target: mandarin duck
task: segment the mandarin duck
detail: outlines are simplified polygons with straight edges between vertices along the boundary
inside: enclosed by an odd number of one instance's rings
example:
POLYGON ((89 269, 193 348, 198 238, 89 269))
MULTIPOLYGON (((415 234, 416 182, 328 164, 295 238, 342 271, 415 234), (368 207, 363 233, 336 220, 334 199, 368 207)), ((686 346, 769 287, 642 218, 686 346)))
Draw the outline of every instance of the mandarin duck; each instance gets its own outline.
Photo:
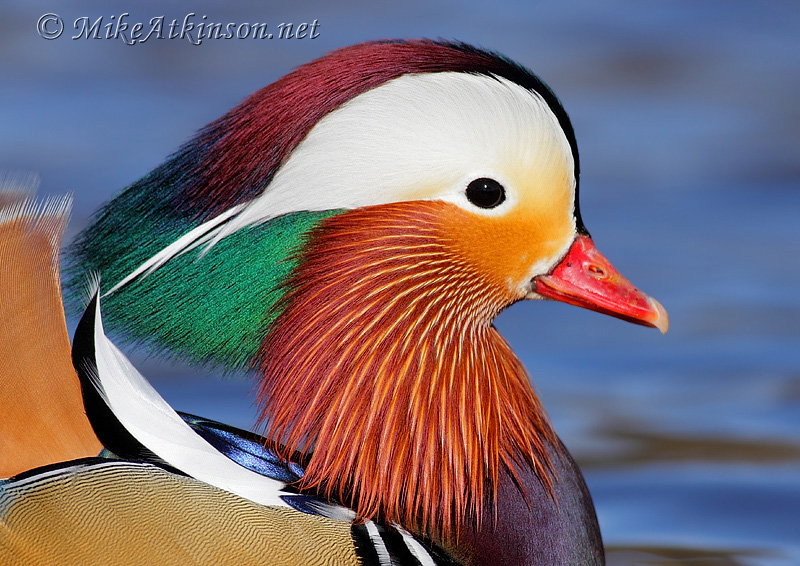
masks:
POLYGON ((617 272, 590 239, 578 209, 579 162, 576 141, 568 116, 551 90, 531 71, 497 54, 459 43, 419 40, 365 43, 333 52, 282 77, 206 127, 167 160, 105 205, 70 249, 67 295, 88 298, 70 350, 60 297, 57 253, 68 202, 57 200, 40 208, 20 198, 0 212, 3 267, 2 324, 23 330, 3 337, 4 429, 4 480, 0 487, 0 561, 4 564, 101 563, 220 564, 604 564, 603 549, 594 507, 581 473, 551 425, 522 364, 492 324, 499 311, 523 299, 554 299, 667 331, 666 311, 617 272), (258 423, 254 433, 172 410, 105 334, 104 323, 122 337, 176 359, 224 370, 246 370, 257 376, 258 423))

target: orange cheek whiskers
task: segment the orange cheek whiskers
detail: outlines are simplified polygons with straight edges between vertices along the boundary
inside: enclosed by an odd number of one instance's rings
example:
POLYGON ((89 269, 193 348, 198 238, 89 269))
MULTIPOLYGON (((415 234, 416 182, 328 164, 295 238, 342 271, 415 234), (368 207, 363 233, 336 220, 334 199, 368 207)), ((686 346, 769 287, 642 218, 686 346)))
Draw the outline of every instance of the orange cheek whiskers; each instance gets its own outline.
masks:
POLYGON ((499 310, 515 299, 502 284, 492 280, 455 251, 442 220, 455 214, 453 205, 433 200, 357 209, 328 219, 313 232, 288 285, 286 306, 260 347, 257 369, 264 376, 258 393, 266 435, 282 454, 314 449, 299 487, 321 489, 353 506, 362 518, 379 518, 417 527, 426 534, 449 538, 467 522, 476 521, 503 465, 513 471, 517 462, 528 461, 549 485, 549 463, 542 444, 555 437, 521 364, 490 323, 499 310))

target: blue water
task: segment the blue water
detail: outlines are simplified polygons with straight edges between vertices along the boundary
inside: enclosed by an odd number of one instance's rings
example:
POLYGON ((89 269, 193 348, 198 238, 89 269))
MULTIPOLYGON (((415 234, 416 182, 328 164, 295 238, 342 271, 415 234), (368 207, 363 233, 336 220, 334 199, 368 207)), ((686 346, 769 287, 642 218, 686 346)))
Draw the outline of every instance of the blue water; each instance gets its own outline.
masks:
MULTIPOLYGON (((797 228, 800 210, 800 3, 731 1, 661 2, 461 3, 432 0, 378 8, 355 1, 333 8, 318 2, 255 7, 239 1, 220 7, 196 1, 190 10, 217 22, 319 22, 319 38, 312 40, 216 40, 194 46, 176 38, 127 47, 121 40, 69 40, 70 27, 60 39, 47 42, 35 33, 38 16, 57 7, 13 2, 0 6, 0 170, 35 170, 42 176, 41 193, 74 192, 73 235, 100 203, 159 163, 195 130, 239 102, 247 94, 328 50, 370 38, 427 36, 461 39, 503 52, 537 71, 559 94, 575 124, 582 160, 582 212, 597 244, 623 273, 666 306, 673 322, 668 335, 560 304, 524 303, 505 311, 496 323, 526 364, 560 434, 580 462, 594 495, 611 565, 649 564, 781 566, 800 564, 800 244, 797 228)), ((246 427, 254 421, 248 379, 219 380, 135 356, 137 362, 174 406, 246 427)), ((59 12, 65 21, 131 12, 130 22, 182 18, 186 9, 152 3, 129 5, 99 1, 59 12)))

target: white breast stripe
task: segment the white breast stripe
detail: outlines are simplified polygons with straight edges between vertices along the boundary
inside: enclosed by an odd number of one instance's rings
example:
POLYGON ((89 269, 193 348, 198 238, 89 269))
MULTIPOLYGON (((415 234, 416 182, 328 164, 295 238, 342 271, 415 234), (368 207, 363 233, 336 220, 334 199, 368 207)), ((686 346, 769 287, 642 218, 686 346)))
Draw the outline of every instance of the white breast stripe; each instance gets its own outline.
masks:
POLYGON ((421 566, 436 566, 436 563, 424 547, 407 531, 398 525, 393 523, 393 527, 401 534, 406 545, 411 553, 419 562, 421 566))
POLYGON ((379 560, 380 565, 385 566, 392 566, 392 562, 390 554, 374 522, 370 520, 365 522, 365 526, 372 542, 379 560))

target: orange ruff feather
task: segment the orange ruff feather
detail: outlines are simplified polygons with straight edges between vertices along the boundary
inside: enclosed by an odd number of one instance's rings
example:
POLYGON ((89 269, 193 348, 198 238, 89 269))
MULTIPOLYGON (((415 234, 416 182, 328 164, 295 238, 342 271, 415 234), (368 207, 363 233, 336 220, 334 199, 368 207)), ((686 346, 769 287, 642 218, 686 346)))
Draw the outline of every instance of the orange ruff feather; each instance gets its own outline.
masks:
POLYGON ((544 484, 550 487, 549 466, 543 443, 555 437, 523 366, 490 322, 501 310, 520 297, 470 264, 443 225, 448 215, 468 214, 451 204, 432 200, 366 207, 331 217, 310 233, 299 264, 288 283, 285 307, 262 345, 257 362, 262 378, 259 395, 266 435, 287 458, 293 450, 313 451, 301 487, 320 489, 352 505, 363 519, 379 517, 446 540, 467 521, 477 524, 487 503, 491 505, 500 465, 514 471, 516 465, 525 461, 537 471, 544 484))

